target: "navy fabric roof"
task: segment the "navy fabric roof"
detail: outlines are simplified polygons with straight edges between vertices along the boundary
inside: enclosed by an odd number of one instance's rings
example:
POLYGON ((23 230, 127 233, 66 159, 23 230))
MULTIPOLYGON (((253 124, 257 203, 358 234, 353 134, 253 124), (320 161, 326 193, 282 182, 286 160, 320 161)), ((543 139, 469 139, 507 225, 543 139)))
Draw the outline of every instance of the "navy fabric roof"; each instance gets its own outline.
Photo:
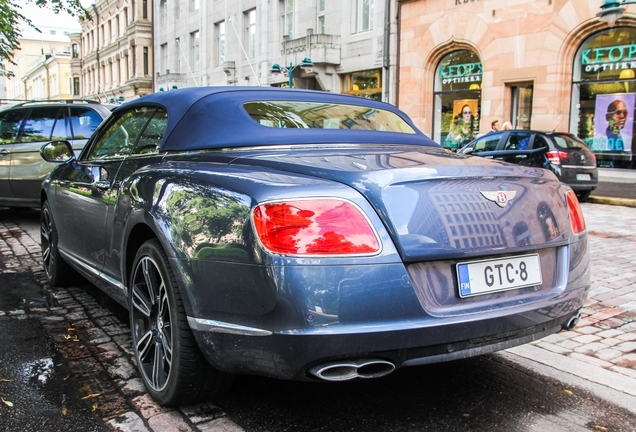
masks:
POLYGON ((411 120, 406 114, 389 104, 340 94, 300 89, 283 89, 272 87, 222 87, 197 87, 154 93, 126 103, 113 111, 116 113, 130 108, 150 105, 163 107, 167 112, 168 120, 161 150, 193 150, 260 145, 338 143, 357 143, 410 144, 440 147, 415 127, 411 120), (415 130, 415 134, 380 131, 332 129, 274 128, 261 125, 249 116, 242 104, 251 101, 276 101, 305 101, 365 106, 382 109, 396 113, 415 130))

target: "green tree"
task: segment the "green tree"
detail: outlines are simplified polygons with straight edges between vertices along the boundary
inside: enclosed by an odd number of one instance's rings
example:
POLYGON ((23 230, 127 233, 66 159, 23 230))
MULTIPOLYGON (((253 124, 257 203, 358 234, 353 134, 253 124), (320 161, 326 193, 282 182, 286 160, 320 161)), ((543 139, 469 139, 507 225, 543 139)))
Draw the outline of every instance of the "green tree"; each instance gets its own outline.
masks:
MULTIPOLYGON (((20 29, 22 24, 26 24, 39 31, 29 18, 25 17, 22 13, 22 7, 14 0, 0 0, 0 62, 8 62, 15 64, 12 60, 13 52, 20 47, 18 39, 22 36, 20 29)), ((76 17, 81 20, 90 19, 90 14, 82 6, 79 0, 26 0, 26 3, 36 4, 38 7, 50 9, 56 13, 64 12, 76 17)))

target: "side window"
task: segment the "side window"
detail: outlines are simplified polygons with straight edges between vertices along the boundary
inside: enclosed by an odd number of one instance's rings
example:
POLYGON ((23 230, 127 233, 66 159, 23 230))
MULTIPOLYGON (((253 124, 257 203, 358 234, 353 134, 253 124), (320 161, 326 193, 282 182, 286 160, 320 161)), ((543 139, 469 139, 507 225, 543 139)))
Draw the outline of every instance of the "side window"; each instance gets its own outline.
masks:
POLYGON ((33 108, 25 121, 21 136, 20 137, 20 142, 39 142, 50 141, 56 121, 60 120, 63 122, 62 108, 58 106, 54 106, 52 107, 39 107, 33 108))
POLYGON ((162 109, 158 109, 144 130, 137 143, 133 151, 133 154, 151 154, 158 153, 163 137, 167 122, 167 112, 162 109))
POLYGON ((549 146, 548 145, 547 141, 543 137, 539 135, 535 135, 534 141, 533 144, 533 149, 545 148, 549 146))
POLYGON ((55 123, 51 136, 51 140, 67 140, 72 138, 71 132, 68 119, 61 116, 55 123))
POLYGON ((99 125, 102 121, 102 117, 92 109, 83 107, 71 107, 71 121, 73 136, 74 139, 88 139, 99 125))
POLYGON ((530 138, 530 133, 522 132, 513 132, 508 135, 507 141, 504 146, 504 150, 527 150, 530 138))
POLYGON ((113 118, 109 125, 104 129, 100 136, 96 137, 88 154, 87 159, 108 159, 122 157, 126 156, 130 153, 143 129, 156 110, 154 107, 142 107, 128 110, 113 118))
POLYGON ((501 137, 501 134, 489 134, 479 139, 475 144, 474 152, 493 151, 495 150, 499 141, 501 137))
POLYGON ((1 113, 0 114, 0 145, 5 144, 11 144, 16 142, 22 121, 26 110, 21 110, 11 110, 1 113))

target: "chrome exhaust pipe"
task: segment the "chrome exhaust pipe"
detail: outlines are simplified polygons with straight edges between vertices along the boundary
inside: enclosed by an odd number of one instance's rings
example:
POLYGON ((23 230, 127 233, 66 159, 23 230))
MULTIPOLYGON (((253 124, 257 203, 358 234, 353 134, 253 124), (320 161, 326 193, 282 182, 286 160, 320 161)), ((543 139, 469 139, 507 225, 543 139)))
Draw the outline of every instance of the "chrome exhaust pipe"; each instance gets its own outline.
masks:
POLYGON ((579 322, 581 318, 581 314, 580 309, 573 314, 573 315, 569 317, 562 327, 565 330, 572 330, 579 322))
POLYGON ((378 378, 389 374, 395 369, 395 365, 389 361, 377 359, 361 359, 357 360, 347 360, 327 363, 314 366, 308 370, 309 373, 323 380, 330 381, 344 381, 359 378, 367 379, 370 378, 378 378))

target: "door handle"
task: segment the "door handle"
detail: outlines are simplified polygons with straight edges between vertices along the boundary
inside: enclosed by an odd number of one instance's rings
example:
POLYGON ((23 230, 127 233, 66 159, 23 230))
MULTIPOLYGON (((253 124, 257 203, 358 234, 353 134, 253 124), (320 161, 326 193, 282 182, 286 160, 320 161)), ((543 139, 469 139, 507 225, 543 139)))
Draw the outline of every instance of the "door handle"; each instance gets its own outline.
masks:
POLYGON ((0 155, 9 155, 11 152, 9 150, 3 149, 1 150, 0 151, 0 155))

